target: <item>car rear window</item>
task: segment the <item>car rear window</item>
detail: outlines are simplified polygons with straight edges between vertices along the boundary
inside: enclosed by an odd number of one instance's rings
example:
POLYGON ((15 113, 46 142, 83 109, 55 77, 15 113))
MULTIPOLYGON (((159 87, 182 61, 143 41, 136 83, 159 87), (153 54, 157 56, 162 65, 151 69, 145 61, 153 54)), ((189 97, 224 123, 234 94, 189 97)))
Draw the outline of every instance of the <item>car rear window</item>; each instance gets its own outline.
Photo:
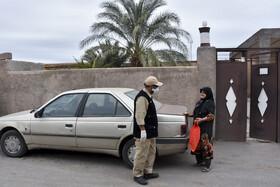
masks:
MULTIPOLYGON (((134 101, 136 96, 139 92, 138 90, 131 90, 133 91, 125 92, 125 96, 126 95, 134 101)), ((157 111, 160 107, 161 109, 162 103, 158 102, 157 100, 153 99, 154 104, 155 104, 156 109, 157 111)))

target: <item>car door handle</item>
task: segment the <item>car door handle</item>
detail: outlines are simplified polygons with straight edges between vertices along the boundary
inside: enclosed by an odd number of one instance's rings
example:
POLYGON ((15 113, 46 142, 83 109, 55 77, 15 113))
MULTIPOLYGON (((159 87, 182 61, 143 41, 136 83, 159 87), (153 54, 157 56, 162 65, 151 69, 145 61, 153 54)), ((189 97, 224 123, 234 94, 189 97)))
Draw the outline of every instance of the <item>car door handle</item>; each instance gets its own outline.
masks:
POLYGON ((70 128, 74 127, 73 126, 73 124, 65 124, 65 127, 70 128))
POLYGON ((126 127, 126 125, 118 125, 118 128, 125 129, 126 127))

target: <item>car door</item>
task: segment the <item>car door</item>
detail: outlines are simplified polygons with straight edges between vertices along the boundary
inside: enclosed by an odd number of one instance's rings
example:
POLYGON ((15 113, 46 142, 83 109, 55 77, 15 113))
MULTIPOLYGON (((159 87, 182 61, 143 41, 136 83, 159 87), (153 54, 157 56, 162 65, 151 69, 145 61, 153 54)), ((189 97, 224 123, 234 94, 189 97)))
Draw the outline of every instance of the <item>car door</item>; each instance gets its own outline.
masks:
POLYGON ((76 132, 77 110, 80 104, 82 99, 85 94, 74 93, 76 94, 66 94, 59 97, 50 103, 38 112, 41 112, 40 116, 31 120, 31 135, 33 143, 38 144, 44 145, 59 146, 77 146, 76 142, 76 138, 75 136, 76 132))
POLYGON ((132 122, 132 115, 130 111, 117 99, 109 93, 90 93, 86 102, 84 108, 82 115, 78 118, 76 130, 77 140, 78 147, 83 148, 109 149, 116 149, 119 139, 130 131, 132 122))

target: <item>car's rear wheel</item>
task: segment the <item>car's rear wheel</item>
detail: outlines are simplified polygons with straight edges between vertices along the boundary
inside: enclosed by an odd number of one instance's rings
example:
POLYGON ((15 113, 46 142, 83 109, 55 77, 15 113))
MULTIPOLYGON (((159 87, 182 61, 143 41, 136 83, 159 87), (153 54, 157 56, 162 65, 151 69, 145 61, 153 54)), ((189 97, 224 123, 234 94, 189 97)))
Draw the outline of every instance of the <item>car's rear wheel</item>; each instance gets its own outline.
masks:
POLYGON ((7 156, 12 157, 20 157, 24 155, 27 151, 28 150, 25 142, 23 138, 20 133, 15 130, 10 130, 6 132, 5 132, 1 138, 1 148, 2 150, 7 156))
POLYGON ((122 156, 123 160, 125 163, 129 168, 133 168, 134 157, 136 152, 135 141, 136 140, 132 139, 128 141, 127 141, 123 148, 122 152, 122 156))

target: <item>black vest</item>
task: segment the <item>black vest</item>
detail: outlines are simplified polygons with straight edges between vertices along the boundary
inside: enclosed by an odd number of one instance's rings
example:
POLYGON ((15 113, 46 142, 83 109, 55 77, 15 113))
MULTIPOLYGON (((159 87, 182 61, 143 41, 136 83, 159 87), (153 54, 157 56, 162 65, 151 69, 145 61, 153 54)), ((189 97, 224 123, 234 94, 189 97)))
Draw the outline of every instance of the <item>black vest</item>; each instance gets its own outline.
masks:
POLYGON ((149 103, 148 110, 147 108, 147 113, 144 120, 145 122, 145 127, 148 139, 153 138, 158 136, 158 125, 156 109, 152 99, 151 99, 147 93, 142 90, 136 95, 134 102, 134 123, 133 136, 137 138, 140 138, 140 133, 141 131, 138 124, 137 124, 135 116, 136 110, 136 103, 137 99, 141 96, 145 97, 149 103))

